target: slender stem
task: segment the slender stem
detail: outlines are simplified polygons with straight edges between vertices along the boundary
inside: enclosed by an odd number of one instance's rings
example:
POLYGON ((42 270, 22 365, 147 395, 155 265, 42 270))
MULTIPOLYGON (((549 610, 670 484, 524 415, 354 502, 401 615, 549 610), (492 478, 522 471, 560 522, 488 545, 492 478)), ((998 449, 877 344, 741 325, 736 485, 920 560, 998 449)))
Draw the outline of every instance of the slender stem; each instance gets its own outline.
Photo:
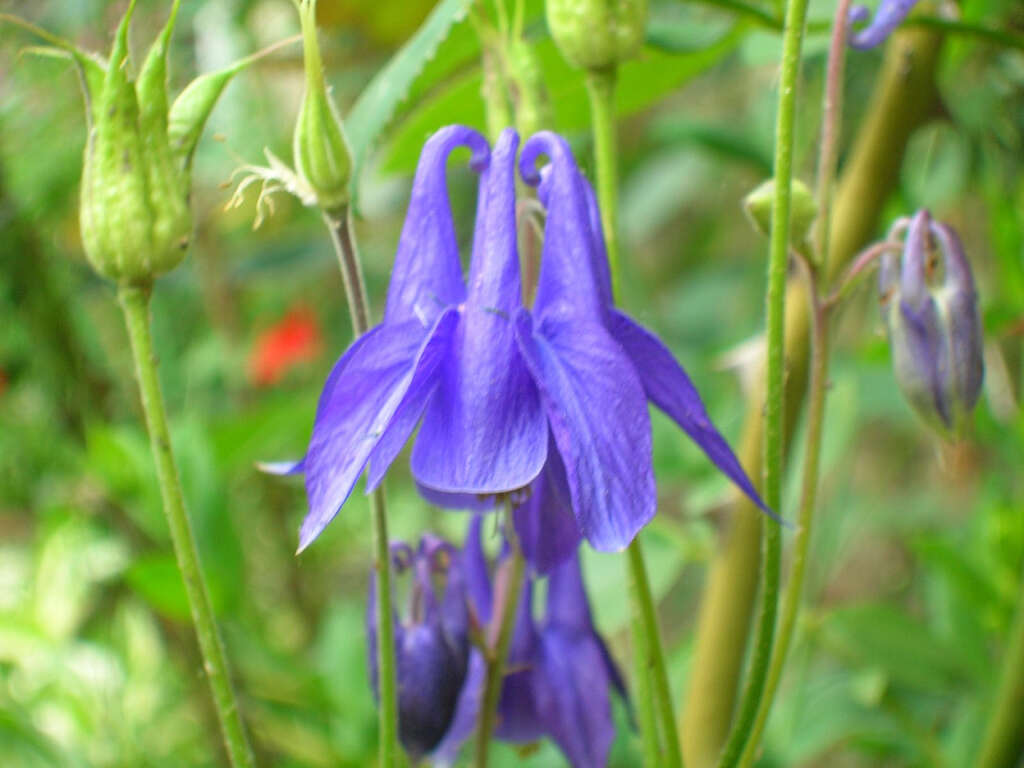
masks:
POLYGON ((806 450, 802 480, 801 497, 793 546, 793 558, 789 578, 783 598, 778 638, 773 651, 764 693, 750 735, 739 764, 743 768, 749 768, 755 759, 759 742, 768 718, 791 642, 801 601, 817 495, 826 388, 828 373, 828 313, 821 303, 814 271, 806 261, 800 259, 807 277, 811 319, 811 367, 808 400, 808 420, 806 450))
MULTIPOLYGON (((784 397, 785 297, 788 253, 796 92, 808 0, 787 0, 776 128, 774 174, 775 179, 768 277, 766 320, 767 350, 766 354, 764 436, 764 498, 770 508, 781 512, 781 484, 784 448, 783 411, 784 397)), ((772 651, 778 602, 781 553, 781 530, 775 522, 763 521, 762 601, 750 671, 742 702, 719 765, 730 768, 736 764, 750 735, 750 730, 762 697, 772 651)))
MULTIPOLYGON (((378 715, 380 742, 380 765, 384 768, 392 768, 399 756, 397 695, 389 545, 385 494, 382 485, 370 495, 370 505, 373 533, 373 566, 377 582, 379 598, 376 602, 378 676, 380 705, 378 715)), ((345 288, 354 334, 360 336, 369 330, 369 304, 364 280, 351 229, 350 213, 346 208, 338 211, 324 212, 324 218, 337 254, 345 288)))
MULTIPOLYGON (((827 311, 822 305, 814 266, 798 255, 797 260, 802 266, 806 277, 811 327, 811 366, 808 399, 808 430, 797 531, 793 543, 793 560, 783 599, 778 639, 772 652, 765 687, 746 746, 741 754, 740 767, 748 768, 754 761, 786 660, 800 605, 806 571, 806 562, 816 501, 828 360, 827 311)), ((816 187, 819 216, 815 253, 824 273, 827 269, 831 218, 832 191, 836 173, 842 102, 843 71, 850 0, 839 0, 836 8, 826 73, 821 140, 816 187)))
POLYGON ((225 745, 231 764, 237 768, 251 768, 255 763, 240 715, 222 642, 217 627, 207 587, 201 570, 197 548, 185 505, 174 457, 158 373, 149 320, 150 285, 121 284, 117 292, 127 327, 144 414, 156 465, 162 500, 180 573, 184 584, 203 662, 209 681, 225 745))
POLYGON ((642 589, 633 569, 633 558, 627 557, 627 576, 630 592, 630 615, 633 646, 633 666, 632 696, 636 705, 643 758, 643 765, 647 767, 658 766, 661 761, 661 752, 652 686, 652 675, 642 643, 645 636, 642 603, 642 589))
POLYGON ((354 335, 361 335, 369 331, 369 302, 360 263, 351 230, 350 214, 347 208, 336 211, 324 212, 324 221, 331 235, 340 267, 349 308, 354 335))
POLYGON ((1005 653, 993 709, 976 763, 976 768, 1010 768, 1018 763, 1024 753, 1024 730, 1020 727, 1024 719, 1024 580, 1022 580, 1016 616, 1005 653))
POLYGON ((835 15, 827 65, 821 138, 816 187, 819 221, 816 244, 817 256, 825 273, 827 266, 831 219, 831 204, 838 157, 838 142, 841 123, 844 66, 849 9, 851 0, 838 0, 835 15))
POLYGON ((646 764, 657 766, 682 766, 682 760, 671 694, 657 620, 655 607, 643 556, 639 535, 631 544, 627 551, 630 580, 630 588, 634 614, 634 644, 640 644, 635 650, 637 676, 642 680, 646 678, 647 691, 639 691, 638 696, 652 698, 661 730, 661 739, 664 745, 664 757, 650 762, 649 746, 650 732, 657 738, 657 725, 653 720, 643 734, 646 764), (650 688, 653 682, 653 698, 650 688))
POLYGON ((619 263, 619 249, 617 223, 617 144, 614 111, 614 91, 617 71, 613 69, 586 72, 585 82, 590 102, 597 182, 597 190, 602 224, 614 293, 618 293, 619 263))
POLYGON ((475 745, 474 768, 486 768, 491 738, 496 723, 498 706, 508 653, 524 578, 525 560, 513 534, 509 538, 511 553, 502 574, 505 578, 498 583, 500 588, 493 612, 486 652, 486 672, 475 745), (496 617, 498 624, 493 623, 496 617))
MULTIPOLYGON (((628 547, 635 675, 640 701, 638 711, 647 765, 672 768, 683 765, 656 612, 644 561, 639 535, 628 547), (664 742, 664 761, 657 752, 658 726, 655 717, 661 722, 661 738, 664 742)), ((613 69, 586 72, 585 81, 590 100, 597 180, 597 192, 603 232, 608 254, 613 293, 618 290, 620 264, 618 252, 617 219, 617 147, 614 111, 614 91, 617 71, 613 69)))
POLYGON ((904 244, 894 240, 888 240, 873 245, 865 249, 856 256, 853 262, 837 282, 836 287, 824 302, 825 309, 830 309, 841 302, 845 298, 856 283, 856 278, 874 262, 885 253, 902 250, 904 244))

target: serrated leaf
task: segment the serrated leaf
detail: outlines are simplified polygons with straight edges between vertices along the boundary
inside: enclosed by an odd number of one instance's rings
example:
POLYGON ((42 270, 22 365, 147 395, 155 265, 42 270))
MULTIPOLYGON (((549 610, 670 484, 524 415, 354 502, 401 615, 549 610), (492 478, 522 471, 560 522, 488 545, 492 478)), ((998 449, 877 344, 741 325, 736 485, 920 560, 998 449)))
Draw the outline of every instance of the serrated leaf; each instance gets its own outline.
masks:
POLYGON ((408 95, 416 78, 422 73, 426 65, 437 53, 439 48, 449 35, 454 25, 466 17, 473 0, 442 0, 411 39, 373 79, 359 97, 346 119, 345 124, 355 163, 353 177, 353 200, 356 196, 360 168, 377 138, 393 117, 398 106, 408 95))
MULTIPOLYGON (((719 61, 737 46, 744 34, 744 26, 737 25, 710 46, 700 51, 677 55, 645 47, 641 55, 620 67, 616 92, 616 114, 624 116, 640 111, 719 61)), ((481 75, 478 67, 451 78, 445 86, 423 100, 397 128, 389 144, 386 158, 382 167, 385 172, 409 172, 414 168, 424 139, 442 126, 457 122, 484 128, 484 112, 480 97, 481 75)), ((562 132, 583 130, 589 123, 589 104, 582 83, 582 74, 567 64, 550 38, 537 41, 536 48, 544 77, 556 115, 556 129, 562 132)))

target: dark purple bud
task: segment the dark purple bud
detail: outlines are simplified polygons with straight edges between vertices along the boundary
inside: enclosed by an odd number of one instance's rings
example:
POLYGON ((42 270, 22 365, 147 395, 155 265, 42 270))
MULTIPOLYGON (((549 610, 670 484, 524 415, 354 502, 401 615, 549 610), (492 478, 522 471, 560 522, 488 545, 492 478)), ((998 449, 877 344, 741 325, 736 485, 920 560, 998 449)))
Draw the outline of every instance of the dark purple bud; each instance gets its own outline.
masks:
MULTIPOLYGON (((414 762, 436 748, 451 725, 459 695, 466 678, 469 653, 468 629, 469 625, 465 580, 459 551, 444 541, 427 533, 415 551, 405 544, 392 545, 392 563, 395 574, 410 573, 408 608, 404 617, 395 616, 395 642, 398 690, 399 739, 414 762), (439 579, 445 583, 440 597, 434 585, 439 579)), ((375 577, 371 574, 367 621, 370 677, 374 696, 378 697, 376 598, 375 577)))
POLYGON ((917 413, 944 434, 954 434, 961 431, 980 394, 983 377, 982 334, 974 281, 959 238, 949 227, 934 221, 925 209, 915 215, 907 229, 903 253, 898 266, 894 256, 888 256, 882 263, 879 280, 880 299, 890 338, 894 371, 900 389, 917 413))

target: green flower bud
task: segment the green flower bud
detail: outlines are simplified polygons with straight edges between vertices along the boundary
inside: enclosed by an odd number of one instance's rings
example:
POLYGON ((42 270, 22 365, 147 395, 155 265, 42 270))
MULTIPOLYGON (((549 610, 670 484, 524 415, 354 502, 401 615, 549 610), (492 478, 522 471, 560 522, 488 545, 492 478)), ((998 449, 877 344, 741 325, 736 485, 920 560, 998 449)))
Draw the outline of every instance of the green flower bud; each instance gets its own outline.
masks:
POLYGON ((349 203, 349 183, 352 171, 352 159, 341 120, 326 89, 317 38, 315 15, 316 0, 301 0, 298 4, 303 37, 305 77, 305 89, 295 129, 293 143, 293 159, 300 188, 305 187, 311 192, 317 206, 326 211, 336 210, 349 203))
MULTIPOLYGON (((809 188, 801 180, 793 179, 791 189, 790 216, 790 244, 802 247, 818 215, 817 204, 809 188)), ((772 209, 774 197, 774 179, 769 179, 758 186, 744 198, 743 207, 748 219, 756 231, 768 237, 771 227, 772 209)))
POLYGON ((546 0, 547 23, 553 38, 565 59, 575 67, 591 70, 610 69, 634 56, 644 40, 648 11, 648 0, 546 0))
POLYGON ((128 49, 128 31, 135 5, 133 0, 119 25, 108 62, 79 50, 72 44, 14 17, 3 17, 45 39, 54 48, 32 49, 37 53, 71 58, 78 68, 86 104, 89 134, 85 150, 80 198, 80 221, 85 255, 98 273, 117 282, 145 283, 177 266, 183 259, 191 233, 192 221, 189 203, 191 157, 202 128, 226 83, 254 57, 215 73, 197 78, 168 109, 167 80, 167 54, 179 6, 176 0, 164 28, 151 47, 136 78, 132 80, 128 49))
POLYGON ((164 31, 154 44, 136 83, 128 77, 127 31, 134 6, 133 2, 119 25, 103 85, 95 103, 94 116, 85 152, 80 201, 80 220, 86 256, 98 273, 115 281, 143 282, 176 267, 185 255, 192 225, 184 177, 174 162, 167 138, 166 46, 177 9, 176 3, 164 31))

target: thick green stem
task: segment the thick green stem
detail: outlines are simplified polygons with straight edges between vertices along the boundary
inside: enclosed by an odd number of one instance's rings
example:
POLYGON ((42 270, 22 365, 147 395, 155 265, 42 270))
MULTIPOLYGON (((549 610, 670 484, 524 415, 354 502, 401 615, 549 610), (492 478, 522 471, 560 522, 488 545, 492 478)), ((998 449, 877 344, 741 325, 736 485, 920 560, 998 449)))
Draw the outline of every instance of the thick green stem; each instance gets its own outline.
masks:
MULTIPOLYGON (((893 35, 870 103, 872 107, 861 126, 835 196, 829 249, 828 278, 837 273, 876 232, 878 216, 897 182, 906 144, 913 131, 936 113, 937 97, 933 79, 942 37, 931 31, 917 29, 893 35)), ((760 522, 756 509, 741 499, 733 507, 718 552, 713 560, 702 605, 683 724, 684 757, 691 768, 715 766, 731 721, 755 595, 760 522)), ((788 435, 799 415, 807 376, 809 316, 803 281, 791 281, 786 312, 786 408, 784 414, 788 435)), ((750 477, 760 476, 760 443, 763 425, 764 389, 753 390, 748 401, 740 456, 750 477)))
POLYGON ((119 287, 118 296, 127 327, 144 414, 156 465, 162 500, 180 573, 184 584, 203 662, 209 681, 227 753, 234 768, 251 768, 255 763, 243 726, 208 591, 201 569, 194 537, 187 514, 174 457, 158 373, 149 320, 150 285, 123 284, 119 287))
MULTIPOLYGON (((634 657, 635 682, 641 700, 638 712, 647 765, 675 767, 682 763, 674 710, 654 604, 638 535, 628 548, 634 657), (658 720, 662 724, 660 738, 664 744, 663 755, 658 749, 658 720)), ((614 90, 617 71, 613 70, 588 71, 585 80, 590 99, 597 182, 597 192, 603 232, 608 255, 613 292, 617 291, 620 265, 618 256, 617 217, 617 148, 614 109, 614 90)))
POLYGON ((1024 754, 1024 658, 1024 582, 1023 580, 1014 623, 1005 652, 1004 659, 992 712, 975 768, 1010 768, 1017 765, 1024 754))
POLYGON ((597 182, 597 190, 602 224, 614 293, 618 293, 619 259, 619 248, 617 222, 617 173, 617 146, 614 107, 614 91, 617 74, 614 69, 587 72, 585 82, 590 102, 597 182))
MULTIPOLYGON (((378 680, 380 705, 378 715, 380 750, 380 765, 384 768, 393 768, 399 756, 397 695, 390 562, 385 492, 382 485, 371 494, 370 502, 373 537, 373 566, 378 587, 376 604, 378 680)), ((369 301, 351 229, 350 214, 346 208, 338 211, 324 212, 324 220, 330 232, 339 262, 347 298, 354 335, 358 337, 369 331, 369 301)))
POLYGON ((525 573, 525 560, 514 536, 509 536, 511 555, 501 574, 504 578, 499 581, 486 652, 486 671, 482 701, 475 743, 474 768, 487 768, 489 748, 496 721, 502 681, 504 676, 507 658, 525 573))
MULTIPOLYGON (((786 279, 789 250, 789 233, 796 94, 808 0, 787 0, 775 139, 774 184, 766 312, 766 350, 764 437, 764 500, 771 509, 781 513, 781 485, 784 454, 784 432, 783 421, 785 373, 784 368, 786 279)), ((764 522, 763 529, 761 607, 748 681, 736 720, 719 764, 724 768, 730 768, 736 764, 750 735, 751 727, 762 697, 773 647, 781 567, 781 530, 775 522, 764 522)))

